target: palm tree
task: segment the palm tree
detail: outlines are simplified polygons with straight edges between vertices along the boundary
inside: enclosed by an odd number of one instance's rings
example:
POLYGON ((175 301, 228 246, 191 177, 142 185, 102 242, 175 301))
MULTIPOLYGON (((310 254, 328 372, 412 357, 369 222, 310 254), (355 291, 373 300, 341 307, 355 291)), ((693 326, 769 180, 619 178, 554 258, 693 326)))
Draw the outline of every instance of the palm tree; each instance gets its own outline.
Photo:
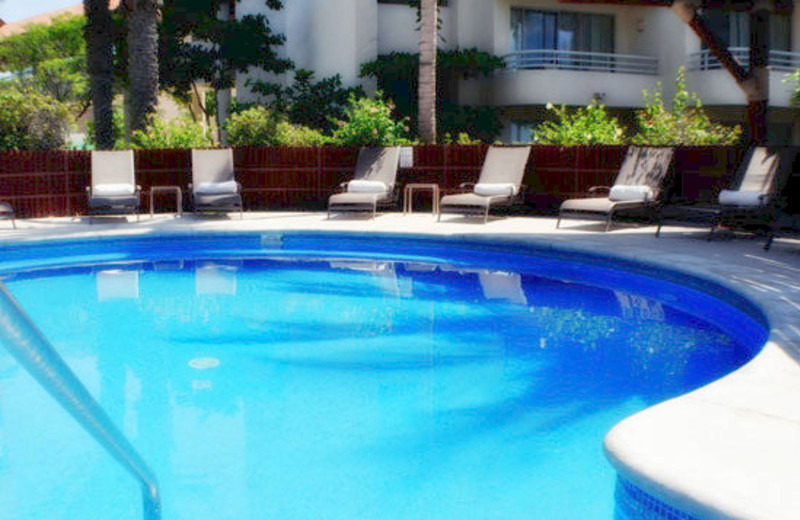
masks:
POLYGON ((436 82, 437 31, 438 15, 438 0, 421 0, 420 9, 420 20, 421 24, 420 37, 420 54, 418 92, 419 108, 418 121, 420 138, 423 142, 435 144, 436 140, 436 115, 437 111, 436 102, 437 87, 436 82))
MULTIPOLYGON (((684 22, 690 26, 720 63, 733 77, 747 98, 747 122, 748 140, 752 143, 760 144, 765 142, 767 138, 766 132, 769 91, 769 22, 770 10, 785 2, 773 1, 767 2, 757 2, 749 8, 751 25, 750 65, 749 70, 737 62, 727 47, 727 42, 723 41, 712 29, 698 8, 696 3, 690 0, 674 0, 672 8, 684 22)), ((731 9, 736 8, 737 1, 723 2, 723 8, 731 9)))
POLYGON ((126 101, 127 115, 127 127, 129 131, 140 130, 146 127, 148 116, 156 110, 159 82, 158 31, 158 0, 128 0, 126 4, 128 20, 127 42, 128 48, 128 75, 129 83, 126 101))
POLYGON ((84 0, 84 9, 86 17, 87 62, 90 79, 90 85, 94 116, 96 148, 103 150, 113 148, 114 141, 113 128, 113 81, 112 74, 113 70, 112 51, 112 26, 108 0, 84 0))

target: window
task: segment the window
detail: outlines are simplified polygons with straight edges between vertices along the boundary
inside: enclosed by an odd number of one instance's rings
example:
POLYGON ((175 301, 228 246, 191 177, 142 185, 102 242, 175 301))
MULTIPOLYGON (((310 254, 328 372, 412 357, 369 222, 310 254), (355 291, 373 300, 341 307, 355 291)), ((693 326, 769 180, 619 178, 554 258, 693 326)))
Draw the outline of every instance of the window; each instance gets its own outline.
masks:
POLYGON ((510 143, 530 143, 532 140, 532 133, 534 129, 534 123, 526 122, 512 121, 510 125, 510 143))
POLYGON ((612 53, 614 49, 614 16, 605 15, 556 11, 547 11, 518 8, 511 8, 511 52, 536 50, 575 51, 605 53, 612 53))
MULTIPOLYGON (((740 48, 750 48, 750 18, 748 12, 715 11, 707 10, 705 15, 710 27, 729 47, 740 48)), ((789 15, 773 12, 770 16, 769 33, 771 50, 791 51, 791 21, 789 15)))

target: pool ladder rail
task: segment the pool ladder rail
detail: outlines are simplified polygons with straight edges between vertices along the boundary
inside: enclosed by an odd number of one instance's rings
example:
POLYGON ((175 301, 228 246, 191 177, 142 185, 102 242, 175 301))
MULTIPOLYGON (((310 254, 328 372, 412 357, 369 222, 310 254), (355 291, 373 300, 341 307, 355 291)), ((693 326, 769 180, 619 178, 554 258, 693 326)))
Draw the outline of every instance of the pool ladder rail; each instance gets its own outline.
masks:
POLYGON ((58 403, 86 430, 133 476, 140 482, 142 488, 144 520, 161 520, 161 504, 159 488, 153 472, 74 373, 15 300, 6 287, 0 281, 0 342, 58 403))

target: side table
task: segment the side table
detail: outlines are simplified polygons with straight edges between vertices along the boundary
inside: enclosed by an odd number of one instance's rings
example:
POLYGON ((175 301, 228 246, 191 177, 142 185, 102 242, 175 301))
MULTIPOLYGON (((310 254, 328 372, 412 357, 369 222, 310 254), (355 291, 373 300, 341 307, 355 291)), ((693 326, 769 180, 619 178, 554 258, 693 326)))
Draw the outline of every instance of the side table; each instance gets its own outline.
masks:
POLYGON ((153 218, 154 214, 154 193, 161 192, 173 193, 176 199, 177 213, 178 217, 182 216, 182 209, 183 205, 182 198, 182 189, 178 186, 151 186, 149 195, 150 213, 150 217, 153 218))
POLYGON ((405 186, 404 193, 404 205, 403 214, 405 215, 413 212, 413 195, 416 190, 430 190, 432 195, 432 213, 435 217, 439 212, 439 205, 440 201, 439 188, 438 184, 432 183, 410 183, 405 186))

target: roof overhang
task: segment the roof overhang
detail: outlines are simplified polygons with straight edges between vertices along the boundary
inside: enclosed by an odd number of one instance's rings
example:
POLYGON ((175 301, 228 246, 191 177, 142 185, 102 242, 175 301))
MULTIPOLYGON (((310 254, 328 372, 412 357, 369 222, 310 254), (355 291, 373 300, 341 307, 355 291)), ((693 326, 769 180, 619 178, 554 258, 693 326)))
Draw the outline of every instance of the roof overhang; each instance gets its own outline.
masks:
MULTIPOLYGON (((794 0, 770 0, 765 2, 765 0, 697 0, 695 3, 699 9, 717 9, 735 11, 748 11, 753 9, 753 7, 766 3, 770 5, 773 10, 779 12, 789 12, 793 10, 794 4, 794 0)), ((562 3, 589 4, 625 5, 636 6, 659 7, 669 7, 673 5, 673 0, 558 0, 562 3)))

